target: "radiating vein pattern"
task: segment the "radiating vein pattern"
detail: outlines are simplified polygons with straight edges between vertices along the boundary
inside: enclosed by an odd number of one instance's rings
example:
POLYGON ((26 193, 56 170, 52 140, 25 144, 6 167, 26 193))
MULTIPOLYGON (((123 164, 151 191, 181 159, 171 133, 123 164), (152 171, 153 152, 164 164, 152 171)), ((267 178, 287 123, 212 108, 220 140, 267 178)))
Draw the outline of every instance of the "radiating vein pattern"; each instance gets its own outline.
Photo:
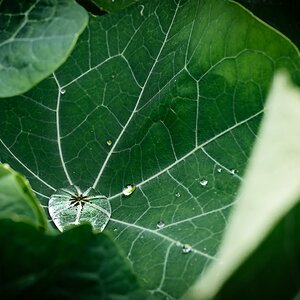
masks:
POLYGON ((145 287, 161 299, 178 299, 214 258, 245 170, 264 110, 264 102, 274 70, 279 67, 287 67, 292 73, 299 69, 299 54, 284 38, 263 25, 237 5, 219 0, 156 0, 143 3, 143 14, 139 5, 120 13, 99 17, 90 16, 90 23, 67 62, 53 75, 24 96, 3 100, 0 116, 1 127, 0 160, 9 164, 26 175, 43 204, 47 206, 47 199, 55 189, 68 186, 70 182, 83 188, 94 187, 109 199, 112 207, 112 218, 106 228, 121 246, 145 287), (126 198, 122 193, 123 187, 129 184, 137 185, 136 191, 126 198))

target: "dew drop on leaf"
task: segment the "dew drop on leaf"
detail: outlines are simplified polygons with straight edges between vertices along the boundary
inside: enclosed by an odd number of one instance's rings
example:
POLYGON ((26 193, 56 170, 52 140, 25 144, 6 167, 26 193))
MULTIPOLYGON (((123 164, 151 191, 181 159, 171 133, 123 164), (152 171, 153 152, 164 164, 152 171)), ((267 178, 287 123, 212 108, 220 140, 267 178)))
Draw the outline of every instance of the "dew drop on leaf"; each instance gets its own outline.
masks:
POLYGON ((66 92, 66 90, 64 89, 60 89, 60 93, 63 94, 67 93, 66 92))
POLYGON ((50 198, 48 206, 49 213, 54 223, 61 232, 72 225, 77 225, 83 223, 90 223, 95 231, 103 231, 109 221, 111 214, 111 208, 110 203, 105 196, 97 192, 93 188, 89 188, 83 192, 78 186, 72 185, 65 188, 58 189, 50 198))
POLYGON ((233 175, 237 174, 238 171, 235 169, 230 169, 230 173, 233 175))
POLYGON ((202 179, 198 182, 200 182, 201 186, 205 187, 208 183, 208 180, 204 179, 202 179))
POLYGON ((157 224, 157 229, 162 229, 165 225, 165 224, 161 219, 157 224))
POLYGON ((136 186, 132 184, 129 184, 124 187, 122 192, 124 196, 128 196, 132 194, 136 189, 136 186))
POLYGON ((110 146, 111 146, 113 142, 112 141, 111 139, 108 139, 106 142, 107 145, 110 146))
POLYGON ((181 195, 178 191, 175 195, 177 198, 181 197, 181 195))
POLYGON ((191 252, 192 250, 192 248, 189 244, 185 244, 184 246, 183 244, 182 251, 185 255, 186 254, 191 252))

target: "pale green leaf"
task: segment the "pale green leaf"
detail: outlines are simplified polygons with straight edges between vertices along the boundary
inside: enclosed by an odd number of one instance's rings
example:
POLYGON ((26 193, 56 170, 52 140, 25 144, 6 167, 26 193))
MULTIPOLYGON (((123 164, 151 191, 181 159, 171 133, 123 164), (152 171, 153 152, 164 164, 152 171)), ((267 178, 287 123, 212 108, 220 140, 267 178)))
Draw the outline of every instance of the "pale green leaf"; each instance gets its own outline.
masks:
POLYGON ((66 59, 75 45, 79 35, 87 25, 88 17, 86 11, 72 0, 29 0, 25 1, 11 0, 2 0, 0 3, 0 97, 8 97, 17 95, 27 91, 58 68, 66 59))
POLYGON ((2 101, 0 113, 0 158, 26 174, 43 204, 47 205, 50 196, 58 189, 74 184, 83 190, 90 187, 109 198, 113 215, 104 231, 111 233, 126 253, 144 287, 160 298, 179 298, 214 259, 227 222, 227 218, 243 176, 264 110, 264 103, 274 71, 281 66, 290 71, 294 79, 300 81, 300 64, 298 51, 287 39, 258 20, 238 5, 222 0, 154 1, 140 2, 144 7, 142 15, 139 5, 133 6, 122 13, 90 18, 90 23, 67 62, 58 71, 27 94, 2 101), (136 190, 127 198, 122 192, 127 185, 136 185, 136 190))
MULTIPOLYGON (((286 74, 280 73, 275 78, 268 100, 266 112, 258 138, 245 175, 245 180, 238 195, 236 205, 226 231, 217 259, 194 287, 191 292, 194 299, 213 299, 225 281, 230 279, 231 275, 235 276, 234 272, 266 237, 277 223, 297 204, 300 197, 300 145, 299 141, 300 131, 300 89, 293 86, 286 74)), ((244 299, 266 299, 266 293, 271 299, 281 294, 290 293, 293 289, 286 289, 282 285, 282 281, 278 280, 280 291, 276 289, 276 281, 270 286, 261 284, 261 289, 255 289, 247 295, 240 297, 244 299)), ((272 275, 272 269, 281 258, 277 255, 273 262, 273 267, 271 262, 265 267, 272 275)), ((243 286, 235 284, 236 291, 231 292, 237 296, 243 286)), ((276 242, 269 245, 270 254, 272 247, 275 251, 280 244, 276 242)), ((225 298, 220 290, 220 299, 234 299, 233 295, 225 298)), ((286 276, 284 267, 276 273, 282 272, 282 279, 286 276)), ((256 268, 255 261, 251 261, 252 269, 256 268)), ((259 274, 259 264, 255 279, 258 280, 259 274)), ((265 254, 264 260, 268 261, 269 255, 265 254)), ((248 287, 253 283, 248 279, 248 287)), ((292 266, 287 265, 288 273, 292 266)), ((287 234, 291 235, 293 231, 291 230, 287 234)), ((283 296, 280 299, 290 299, 283 296)), ((298 244, 296 240, 291 243, 298 244)), ((297 219, 293 222, 300 223, 297 219)), ((289 251, 293 251, 292 246, 289 251)))
POLYGON ((31 223, 43 228, 47 228, 47 219, 39 202, 33 194, 30 186, 27 180, 22 176, 13 170, 6 164, 0 164, 0 218, 11 218, 15 220, 23 220, 31 223))

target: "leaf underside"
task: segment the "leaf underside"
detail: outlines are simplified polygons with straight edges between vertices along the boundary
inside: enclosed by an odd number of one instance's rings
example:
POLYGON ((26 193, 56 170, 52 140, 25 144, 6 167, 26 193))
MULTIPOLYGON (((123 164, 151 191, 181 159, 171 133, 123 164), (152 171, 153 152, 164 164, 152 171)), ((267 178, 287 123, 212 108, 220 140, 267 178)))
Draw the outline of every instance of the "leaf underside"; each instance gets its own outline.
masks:
POLYGON ((263 24, 238 5, 222 1, 159 1, 145 1, 142 15, 138 4, 121 13, 98 17, 90 16, 90 22, 69 59, 58 71, 27 94, 1 102, 0 121, 0 159, 25 174, 45 207, 51 194, 59 188, 74 184, 82 189, 93 187, 109 199, 112 207, 112 217, 105 230, 112 234, 125 252, 144 287, 159 297, 179 298, 213 259, 227 222, 227 217, 240 184, 264 109, 264 102, 275 69, 286 67, 296 79, 300 65, 298 51, 285 38, 263 24), (137 190, 127 198, 122 195, 122 188, 128 184, 136 184, 137 190), (192 251, 186 254, 181 248, 186 244, 192 245, 192 251), (164 227, 156 227, 161 220, 164 227))

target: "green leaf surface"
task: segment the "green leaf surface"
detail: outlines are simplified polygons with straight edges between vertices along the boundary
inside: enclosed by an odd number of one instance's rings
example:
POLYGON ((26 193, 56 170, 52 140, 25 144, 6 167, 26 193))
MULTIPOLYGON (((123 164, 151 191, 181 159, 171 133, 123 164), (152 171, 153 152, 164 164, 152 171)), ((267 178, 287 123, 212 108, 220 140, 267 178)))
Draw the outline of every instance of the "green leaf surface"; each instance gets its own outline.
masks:
POLYGON ((0 3, 0 97, 8 97, 17 95, 26 92, 39 82, 47 77, 65 61, 73 48, 78 38, 79 34, 83 31, 87 24, 88 18, 86 11, 72 0, 29 0, 25 1, 11 0, 2 0, 0 3))
POLYGON ((47 228, 47 219, 41 206, 39 202, 33 194, 30 186, 27 180, 22 176, 16 172, 12 170, 9 166, 4 164, 0 164, 0 218, 9 218, 25 220, 43 228, 47 228))
POLYGON ((291 39, 294 44, 300 49, 300 25, 299 20, 300 4, 300 0, 292 1, 277 1, 279 0, 271 1, 266 1, 262 0, 258 1, 238 0, 239 3, 246 7, 257 16, 272 26, 277 29, 291 39))
POLYGON ((1 274, 0 279, 0 291, 3 299, 50 299, 133 299, 130 294, 140 292, 139 286, 126 261, 109 237, 103 234, 93 234, 89 225, 80 226, 58 235, 47 235, 24 223, 15 223, 10 220, 1 219, 0 224, 0 238, 1 242, 0 253, 1 274))
POLYGON ((236 205, 229 223, 216 261, 212 264, 207 273, 192 290, 195 299, 292 299, 298 290, 299 260, 299 240, 296 236, 296 230, 300 225, 300 221, 295 217, 299 215, 300 183, 300 146, 299 142, 300 130, 300 89, 295 87, 291 84, 287 75, 283 73, 276 74, 268 100, 266 113, 245 177, 245 181, 242 185, 238 196, 236 205))
POLYGON ((68 61, 53 75, 27 94, 3 101, 0 113, 0 158, 26 174, 42 203, 46 206, 50 196, 58 189, 74 184, 83 189, 93 187, 111 201, 112 217, 105 230, 111 233, 130 259, 134 270, 146 288, 159 297, 179 298, 214 259, 227 222, 227 218, 243 176, 264 110, 264 103, 275 68, 284 67, 300 82, 300 64, 298 51, 287 39, 258 20, 237 4, 221 0, 207 1, 156 1, 144 2, 143 16, 138 5, 120 13, 91 18, 88 27, 68 61), (133 183, 137 188, 129 197, 123 197, 122 188, 133 183))
MULTIPOLYGON (((127 7, 140 1, 141 0, 90 0, 100 8, 106 11, 111 13, 120 11, 127 7)), ((144 6, 140 6, 142 10, 143 7, 144 6)))

